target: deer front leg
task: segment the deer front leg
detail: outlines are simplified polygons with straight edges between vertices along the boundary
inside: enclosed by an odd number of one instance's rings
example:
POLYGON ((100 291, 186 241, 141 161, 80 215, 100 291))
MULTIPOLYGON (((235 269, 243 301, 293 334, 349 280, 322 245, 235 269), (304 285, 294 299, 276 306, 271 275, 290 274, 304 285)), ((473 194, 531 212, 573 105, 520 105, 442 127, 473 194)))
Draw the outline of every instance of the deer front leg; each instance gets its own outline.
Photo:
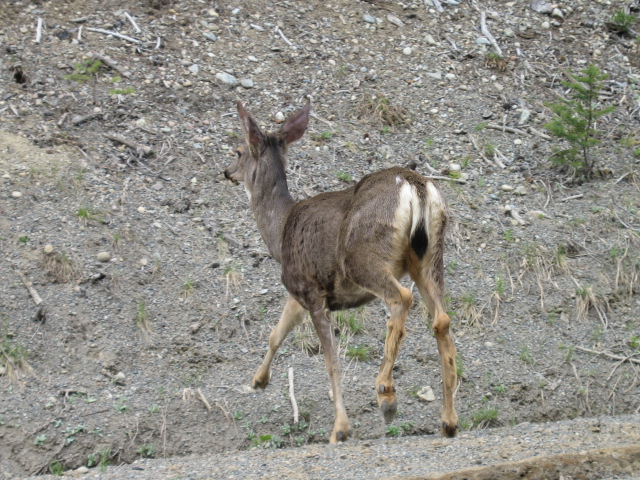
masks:
POLYGON ((393 282, 397 289, 397 294, 390 298, 384 298, 391 311, 391 317, 387 324, 387 333, 384 350, 384 355, 380 370, 375 383, 376 387, 377 399, 385 420, 388 423, 392 422, 396 415, 397 411, 397 402, 393 378, 393 368, 402 341, 406 334, 405 327, 405 322, 412 303, 412 295, 410 291, 402 286, 397 282, 393 282))
POLYGON ((272 331, 269 337, 269 347, 262 364, 253 378, 252 383, 253 388, 265 388, 270 380, 270 365, 277 351, 289 333, 298 325, 303 322, 305 310, 293 297, 289 296, 280 319, 272 331))
POLYGON ((331 385, 333 395, 335 419, 333 431, 330 439, 330 443, 334 443, 347 440, 352 434, 350 423, 348 419, 344 404, 341 383, 341 369, 335 344, 335 338, 333 332, 333 326, 328 316, 328 312, 323 305, 319 308, 314 310, 311 314, 312 321, 319 337, 323 350, 325 358, 325 362, 331 385))

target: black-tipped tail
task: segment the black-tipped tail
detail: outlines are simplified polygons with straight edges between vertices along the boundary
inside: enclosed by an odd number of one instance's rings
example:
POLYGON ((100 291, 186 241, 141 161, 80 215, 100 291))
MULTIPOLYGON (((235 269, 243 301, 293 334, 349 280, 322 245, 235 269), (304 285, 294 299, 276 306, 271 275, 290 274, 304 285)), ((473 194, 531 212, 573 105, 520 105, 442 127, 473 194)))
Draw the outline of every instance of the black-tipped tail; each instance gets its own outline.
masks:
POLYGON ((422 259, 426 253, 428 245, 428 239, 425 225, 424 220, 420 220, 420 222, 413 235, 411 239, 411 246, 414 251, 420 260, 422 259))

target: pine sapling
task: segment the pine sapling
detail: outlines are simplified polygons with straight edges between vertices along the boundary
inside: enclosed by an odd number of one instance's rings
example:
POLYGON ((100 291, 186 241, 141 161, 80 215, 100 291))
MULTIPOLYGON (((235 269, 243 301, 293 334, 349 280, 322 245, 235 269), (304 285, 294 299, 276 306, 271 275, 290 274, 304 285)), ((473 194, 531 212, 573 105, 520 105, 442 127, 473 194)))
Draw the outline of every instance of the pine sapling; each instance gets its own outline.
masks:
POLYGON ((554 114, 554 118, 549 122, 545 126, 552 134, 569 142, 570 147, 556 152, 552 155, 551 160, 555 164, 570 167, 575 175, 583 176, 589 179, 593 176, 598 159, 592 154, 592 148, 599 143, 598 137, 600 132, 596 128, 596 123, 599 118, 615 110, 614 106, 600 108, 598 98, 603 82, 609 76, 601 73, 597 66, 591 64, 578 75, 568 73, 569 81, 562 82, 564 86, 570 90, 570 98, 548 105, 554 114))

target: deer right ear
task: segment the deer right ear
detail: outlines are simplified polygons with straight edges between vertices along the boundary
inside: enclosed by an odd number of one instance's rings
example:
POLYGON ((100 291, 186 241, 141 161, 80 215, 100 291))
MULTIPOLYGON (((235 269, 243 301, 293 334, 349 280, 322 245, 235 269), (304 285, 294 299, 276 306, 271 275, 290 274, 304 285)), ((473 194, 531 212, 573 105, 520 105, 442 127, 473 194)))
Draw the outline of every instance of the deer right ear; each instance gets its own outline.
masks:
POLYGON ((281 128, 281 133, 284 137, 287 144, 288 144, 301 139, 307 128, 309 119, 309 114, 311 106, 310 99, 308 99, 306 105, 296 112, 289 116, 281 128))
POLYGON ((245 137, 250 145, 255 146, 259 145, 263 138, 262 132, 260 130, 256 122, 243 107, 240 101, 238 101, 237 106, 239 116, 241 123, 242 129, 244 133, 245 137))

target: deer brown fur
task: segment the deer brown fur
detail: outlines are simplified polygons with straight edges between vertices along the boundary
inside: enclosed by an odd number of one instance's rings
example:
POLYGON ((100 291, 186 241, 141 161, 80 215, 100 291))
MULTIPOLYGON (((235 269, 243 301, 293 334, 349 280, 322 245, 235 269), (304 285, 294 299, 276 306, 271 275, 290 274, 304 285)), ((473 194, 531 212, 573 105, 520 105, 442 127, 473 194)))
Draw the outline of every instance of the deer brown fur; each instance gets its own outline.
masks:
POLYGON ((415 283, 433 319, 433 326, 442 364, 443 386, 442 434, 455 437, 457 430, 457 416, 454 405, 454 391, 456 383, 455 348, 449 333, 450 320, 444 308, 443 256, 447 211, 445 198, 435 183, 410 170, 395 167, 367 175, 355 185, 345 190, 321 194, 296 203, 289 193, 286 178, 286 154, 288 145, 302 137, 308 125, 310 103, 289 117, 278 132, 265 134, 238 101, 238 110, 246 145, 238 150, 238 156, 225 171, 225 176, 237 183, 244 183, 259 230, 271 254, 282 266, 282 281, 289 294, 282 316, 270 335, 268 351, 261 366, 253 378, 253 386, 263 388, 269 383, 271 360, 289 332, 303 321, 305 312, 309 312, 321 342, 334 399, 335 421, 330 442, 345 441, 352 433, 343 401, 340 366, 330 312, 355 307, 381 297, 391 311, 381 368, 375 382, 378 403, 387 422, 392 421, 398 409, 392 371, 405 331, 405 321, 413 301, 412 292, 397 281, 408 274, 415 283))

